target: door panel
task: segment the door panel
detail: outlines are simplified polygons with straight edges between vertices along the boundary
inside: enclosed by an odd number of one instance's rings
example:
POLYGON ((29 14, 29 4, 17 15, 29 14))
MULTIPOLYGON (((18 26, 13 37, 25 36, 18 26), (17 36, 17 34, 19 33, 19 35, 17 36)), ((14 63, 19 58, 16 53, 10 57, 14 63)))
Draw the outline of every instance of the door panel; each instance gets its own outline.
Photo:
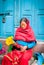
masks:
POLYGON ((6 12, 12 12, 13 10, 13 5, 14 7, 13 3, 14 5, 14 0, 3 0, 3 10, 4 14, 6 12))
POLYGON ((14 3, 14 28, 17 28, 19 25, 20 17, 20 12, 21 14, 20 9, 21 4, 20 6, 20 0, 15 0, 14 3))
POLYGON ((38 31, 40 35, 44 35, 44 28, 43 30, 44 26, 44 16, 38 16, 39 19, 38 22, 40 21, 40 23, 38 25, 38 31))
POLYGON ((13 16, 6 16, 6 20, 5 23, 2 23, 3 28, 2 26, 2 33, 3 31, 2 36, 5 37, 12 36, 13 34, 13 16))
POLYGON ((44 42, 44 28, 43 30, 44 26, 44 2, 43 4, 44 0, 37 0, 36 3, 36 9, 34 11, 35 16, 33 17, 36 19, 34 19, 36 22, 35 26, 36 24, 36 34, 37 32, 36 36, 37 40, 43 40, 44 42))
POLYGON ((13 16, 14 18, 13 14, 13 10, 14 6, 13 8, 14 4, 14 0, 3 0, 1 4, 2 4, 2 14, 5 14, 3 15, 2 15, 2 19, 5 18, 5 22, 4 24, 0 18, 1 24, 1 35, 0 35, 2 38, 6 38, 6 37, 14 35, 13 31, 14 33, 14 27, 13 16))
POLYGON ((38 0, 36 1, 37 5, 37 8, 40 9, 44 9, 44 0, 38 0))

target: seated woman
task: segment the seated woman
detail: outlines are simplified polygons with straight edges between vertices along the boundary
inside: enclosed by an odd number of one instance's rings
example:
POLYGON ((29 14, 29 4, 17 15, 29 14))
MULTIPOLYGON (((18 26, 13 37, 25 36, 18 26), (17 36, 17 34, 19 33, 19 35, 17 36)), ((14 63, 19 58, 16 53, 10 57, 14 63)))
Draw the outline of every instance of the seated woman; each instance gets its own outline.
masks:
POLYGON ((22 46, 20 46, 22 53, 23 51, 24 53, 24 55, 22 57, 20 61, 20 65, 28 65, 28 61, 31 59, 32 55, 32 49, 36 44, 36 39, 34 35, 34 33, 29 23, 29 20, 26 18, 22 18, 20 21, 20 27, 17 28, 16 33, 14 36, 14 39, 16 42, 17 43, 22 46), (27 50, 26 51, 26 49, 27 49, 27 50), (24 52, 24 51, 25 51, 26 52, 24 52))

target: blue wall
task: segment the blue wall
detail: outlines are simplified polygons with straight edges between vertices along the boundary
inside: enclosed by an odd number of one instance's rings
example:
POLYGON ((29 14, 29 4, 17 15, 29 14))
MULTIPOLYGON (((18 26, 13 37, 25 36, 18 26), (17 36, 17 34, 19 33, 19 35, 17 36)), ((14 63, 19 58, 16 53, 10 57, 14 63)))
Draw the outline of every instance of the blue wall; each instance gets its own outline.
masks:
POLYGON ((37 40, 43 40, 44 42, 44 0, 1 0, 0 8, 0 10, 1 8, 0 13, 5 13, 5 15, 1 16, 0 17, 0 25, 1 23, 0 28, 0 37, 4 37, 5 38, 11 35, 15 35, 14 34, 15 27, 16 29, 19 25, 19 22, 22 17, 26 17, 30 20, 30 24, 33 29, 37 40), (5 23, 2 23, 2 18, 5 17, 5 23), (8 12, 9 14, 10 15, 7 14, 8 12))

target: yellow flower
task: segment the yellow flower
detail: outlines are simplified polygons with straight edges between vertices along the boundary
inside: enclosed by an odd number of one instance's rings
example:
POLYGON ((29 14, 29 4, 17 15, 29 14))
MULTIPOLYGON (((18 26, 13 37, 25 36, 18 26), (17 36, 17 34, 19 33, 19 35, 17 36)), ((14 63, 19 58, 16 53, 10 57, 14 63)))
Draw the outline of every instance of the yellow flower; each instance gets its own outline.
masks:
POLYGON ((10 46, 8 45, 14 44, 13 37, 11 36, 9 37, 5 40, 6 44, 6 45, 10 46))

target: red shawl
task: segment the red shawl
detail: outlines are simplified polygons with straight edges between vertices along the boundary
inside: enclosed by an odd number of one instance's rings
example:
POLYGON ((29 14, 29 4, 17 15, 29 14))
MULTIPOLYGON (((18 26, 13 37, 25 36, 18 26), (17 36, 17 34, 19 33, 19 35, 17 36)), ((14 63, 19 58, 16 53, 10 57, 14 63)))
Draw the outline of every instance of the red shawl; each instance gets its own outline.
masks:
POLYGON ((14 37, 14 40, 22 40, 27 42, 34 41, 36 40, 34 34, 34 33, 32 29, 29 24, 29 21, 27 19, 27 27, 24 29, 20 28, 22 27, 17 28, 16 33, 14 37))

